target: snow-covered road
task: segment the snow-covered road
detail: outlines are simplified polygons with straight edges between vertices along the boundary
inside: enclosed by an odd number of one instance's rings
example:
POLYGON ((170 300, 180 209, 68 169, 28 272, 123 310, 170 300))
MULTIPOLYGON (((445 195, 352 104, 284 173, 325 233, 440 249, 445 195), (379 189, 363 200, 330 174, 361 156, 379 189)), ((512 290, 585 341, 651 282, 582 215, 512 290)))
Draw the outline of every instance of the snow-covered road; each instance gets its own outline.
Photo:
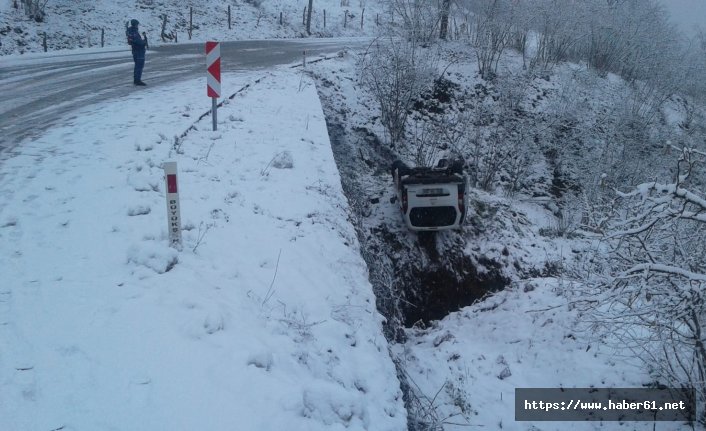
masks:
MULTIPOLYGON (((0 105, 0 152, 18 145, 23 139, 35 137, 52 125, 56 124, 56 120, 67 113, 87 105, 130 94, 136 90, 132 84, 132 59, 128 46, 123 48, 89 49, 43 54, 15 55, 0 57, 0 92, 3 96, 0 105)), ((221 42, 223 72, 262 69, 301 60, 304 50, 310 58, 333 52, 347 46, 361 46, 367 39, 361 38, 317 39, 272 40, 221 42)), ((205 87, 205 57, 203 44, 160 45, 148 52, 143 79, 152 86, 166 85, 203 75, 205 87)), ((156 101, 142 100, 139 108, 141 115, 148 115, 156 101)), ((225 84, 224 93, 232 89, 225 84)))

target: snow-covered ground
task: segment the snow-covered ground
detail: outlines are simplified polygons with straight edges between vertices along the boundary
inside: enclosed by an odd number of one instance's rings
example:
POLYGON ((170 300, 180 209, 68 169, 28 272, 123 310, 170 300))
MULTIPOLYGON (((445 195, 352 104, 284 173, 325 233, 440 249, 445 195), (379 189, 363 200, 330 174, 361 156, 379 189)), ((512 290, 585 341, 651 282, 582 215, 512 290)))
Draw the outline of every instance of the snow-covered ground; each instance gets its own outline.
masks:
MULTIPOLYGON (((10 349, 0 349, 0 430, 302 429, 404 430, 407 417, 395 368, 391 360, 361 251, 390 266, 389 290, 410 269, 448 269, 419 245, 418 237, 405 229, 395 205, 387 167, 391 157, 415 158, 412 146, 390 150, 384 141, 376 103, 358 83, 353 55, 312 66, 331 122, 352 145, 338 148, 340 176, 334 163, 321 105, 310 76, 289 71, 225 76, 223 93, 229 96, 244 85, 265 78, 227 102, 219 112, 219 132, 210 132, 210 117, 196 121, 210 106, 201 80, 171 86, 136 90, 131 96, 70 113, 60 126, 4 155, 0 171, 0 345, 10 349), (180 253, 166 246, 166 209, 161 164, 169 159, 179 162, 185 246, 180 253), (347 184, 351 206, 341 190, 341 177, 347 184)), ((539 146, 517 195, 504 194, 505 179, 492 191, 469 190, 469 220, 461 234, 443 233, 435 237, 437 251, 467 258, 458 261, 481 272, 496 270, 513 282, 506 289, 430 324, 398 329, 404 341, 390 346, 418 419, 447 431, 472 428, 546 431, 567 429, 686 430, 680 423, 530 423, 513 421, 515 387, 638 387, 653 381, 645 368, 604 333, 596 333, 572 301, 581 285, 563 272, 579 263, 595 243, 578 228, 572 201, 562 202, 551 191, 557 170, 539 146)), ((573 136, 553 136, 555 118, 565 114, 580 115, 586 130, 612 116, 598 113, 626 95, 624 83, 616 76, 601 77, 578 65, 560 65, 553 73, 517 83, 526 121, 540 126, 540 141, 554 139, 571 144, 573 136)), ((193 40, 301 35, 301 10, 306 2, 264 1, 261 9, 238 3, 250 15, 229 33, 209 30, 205 23, 222 25, 223 7, 210 3, 193 40), (290 10, 283 30, 277 22, 279 8, 290 10)), ((87 3, 75 21, 48 21, 66 42, 92 17, 102 26, 108 20, 121 57, 123 17, 138 17, 152 36, 158 31, 158 8, 122 9, 123 1, 87 3)), ((447 78, 459 85, 457 98, 497 112, 508 88, 476 77, 471 52, 449 67, 447 78)), ((689 115, 683 102, 675 98, 663 108, 664 123, 676 132, 689 115)), ((566 159, 566 169, 575 174, 596 161, 590 153, 566 159)), ((522 59, 517 54, 504 57, 501 76, 519 72, 522 59)), ((577 136, 597 145, 611 135, 577 136)), ((24 33, 40 30, 24 20, 19 26, 24 33)), ((37 35, 27 40, 33 44, 28 50, 39 50, 37 35)), ((85 38, 61 47, 88 45, 85 38)), ((44 63, 43 53, 26 59, 44 63)), ((187 8, 180 7, 180 32, 187 8)))
POLYGON ((470 426, 517 431, 525 430, 560 431, 570 428, 574 430, 645 430, 674 431, 688 429, 683 423, 617 422, 531 422, 515 421, 515 388, 521 388, 642 387, 646 377, 640 368, 638 360, 625 352, 607 345, 601 334, 592 333, 587 325, 581 323, 581 314, 567 301, 576 284, 560 279, 528 279, 484 301, 452 314, 428 328, 408 330, 409 342, 393 346, 404 367, 409 381, 422 395, 419 403, 435 414, 425 419, 439 421, 445 431, 465 430, 470 426))
MULTIPOLYGON (((93 0, 89 1, 53 0, 47 3, 45 21, 39 24, 25 16, 24 11, 13 9, 9 0, 3 0, 0 4, 0 54, 37 52, 42 50, 43 34, 47 35, 48 50, 68 49, 100 46, 102 29, 106 46, 126 47, 125 36, 125 22, 131 19, 139 19, 141 30, 146 32, 152 47, 164 43, 174 43, 174 39, 161 40, 162 14, 167 15, 166 34, 175 33, 179 43, 213 40, 224 41, 232 40, 301 37, 308 36, 302 20, 304 8, 308 5, 308 0, 247 0, 202 2, 169 0, 157 2, 150 0, 93 0), (193 27, 192 37, 188 36, 190 9, 193 5, 193 27), (231 28, 228 28, 227 5, 231 5, 231 28), (280 12, 283 16, 280 26, 280 12)), ((382 2, 347 1, 348 5, 341 1, 318 0, 314 2, 311 28, 312 36, 371 36, 390 21, 382 2), (324 29, 324 9, 326 13, 326 24, 324 29)))
MULTIPOLYGON (((201 79, 167 87, 139 89, 129 96, 69 114, 61 126, 19 147, 0 166, 0 353, 0 430, 234 430, 327 430, 340 429, 405 430, 406 417, 400 389, 370 285, 330 147, 322 110, 312 80, 299 72, 279 71, 264 74, 263 79, 224 104, 219 111, 219 131, 211 131, 211 117, 196 121, 210 106, 201 79), (178 161, 184 241, 181 252, 167 246, 167 221, 162 162, 178 161), (196 127, 178 139, 193 123, 196 127)), ((224 75, 224 96, 257 79, 257 75, 224 75)))

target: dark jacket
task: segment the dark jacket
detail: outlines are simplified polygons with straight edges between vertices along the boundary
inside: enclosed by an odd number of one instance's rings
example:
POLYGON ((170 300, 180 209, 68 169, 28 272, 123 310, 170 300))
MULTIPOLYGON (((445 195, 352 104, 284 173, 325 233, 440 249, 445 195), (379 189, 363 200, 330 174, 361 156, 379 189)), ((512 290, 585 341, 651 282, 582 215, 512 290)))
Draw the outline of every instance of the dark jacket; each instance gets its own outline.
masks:
POLYGON ((146 42, 141 36, 139 32, 138 27, 134 26, 128 27, 127 34, 128 42, 132 48, 133 54, 139 54, 144 55, 146 48, 146 42))

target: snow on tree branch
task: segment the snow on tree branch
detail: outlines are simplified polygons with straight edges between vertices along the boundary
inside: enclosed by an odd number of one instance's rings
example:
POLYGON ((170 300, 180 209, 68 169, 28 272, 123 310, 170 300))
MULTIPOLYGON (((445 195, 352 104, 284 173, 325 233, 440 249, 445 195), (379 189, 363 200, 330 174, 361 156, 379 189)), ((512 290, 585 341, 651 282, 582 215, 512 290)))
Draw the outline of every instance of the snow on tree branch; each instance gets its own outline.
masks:
MULTIPOLYGON (((609 327, 612 333, 620 333, 626 342, 636 347, 636 356, 641 357, 655 379, 663 384, 696 388, 695 405, 703 405, 706 400, 706 343, 702 335, 706 332, 706 214, 706 197, 689 178, 706 159, 701 151, 686 148, 681 151, 672 183, 655 181, 640 184, 628 192, 617 192, 616 204, 604 238, 611 247, 608 263, 610 275, 599 283, 604 291, 596 297, 594 319, 609 327)), ((701 411, 696 420, 702 425, 706 425, 706 412, 701 411)))
POLYGON ((674 266, 659 264, 646 263, 644 264, 638 264, 619 274, 616 278, 626 278, 634 276, 641 276, 646 273, 653 272, 661 273, 665 275, 674 275, 685 278, 692 281, 706 282, 706 275, 693 272, 674 266))
POLYGON ((641 234, 648 231, 660 222, 666 222, 673 219, 693 221, 699 223, 706 223, 706 199, 702 192, 688 190, 686 183, 695 167, 706 158, 703 152, 689 148, 683 149, 677 165, 677 170, 674 183, 660 183, 656 181, 640 184, 631 191, 626 193, 616 191, 617 197, 627 203, 627 216, 612 225, 616 230, 608 236, 612 239, 641 234))

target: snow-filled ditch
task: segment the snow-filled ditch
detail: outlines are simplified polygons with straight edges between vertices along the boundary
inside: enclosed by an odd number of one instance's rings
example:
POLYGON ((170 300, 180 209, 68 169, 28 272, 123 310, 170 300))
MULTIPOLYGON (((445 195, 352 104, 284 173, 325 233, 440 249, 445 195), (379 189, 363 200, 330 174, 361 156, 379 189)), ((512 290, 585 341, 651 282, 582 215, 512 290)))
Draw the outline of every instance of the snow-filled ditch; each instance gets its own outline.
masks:
MULTIPOLYGON (((225 103, 219 111, 218 132, 211 131, 211 118, 196 119, 210 107, 201 79, 159 88, 136 89, 130 96, 86 108, 36 140, 19 145, 0 165, 0 275, 0 429, 14 430, 154 430, 158 429, 261 430, 406 429, 406 411, 371 287, 332 154, 320 102, 311 79, 299 73, 278 70, 225 103), (182 252, 167 247, 167 227, 162 162, 178 162, 184 244, 182 252), (196 127, 180 137, 194 122, 196 127)), ((224 75, 224 92, 231 94, 255 76, 224 75)))

